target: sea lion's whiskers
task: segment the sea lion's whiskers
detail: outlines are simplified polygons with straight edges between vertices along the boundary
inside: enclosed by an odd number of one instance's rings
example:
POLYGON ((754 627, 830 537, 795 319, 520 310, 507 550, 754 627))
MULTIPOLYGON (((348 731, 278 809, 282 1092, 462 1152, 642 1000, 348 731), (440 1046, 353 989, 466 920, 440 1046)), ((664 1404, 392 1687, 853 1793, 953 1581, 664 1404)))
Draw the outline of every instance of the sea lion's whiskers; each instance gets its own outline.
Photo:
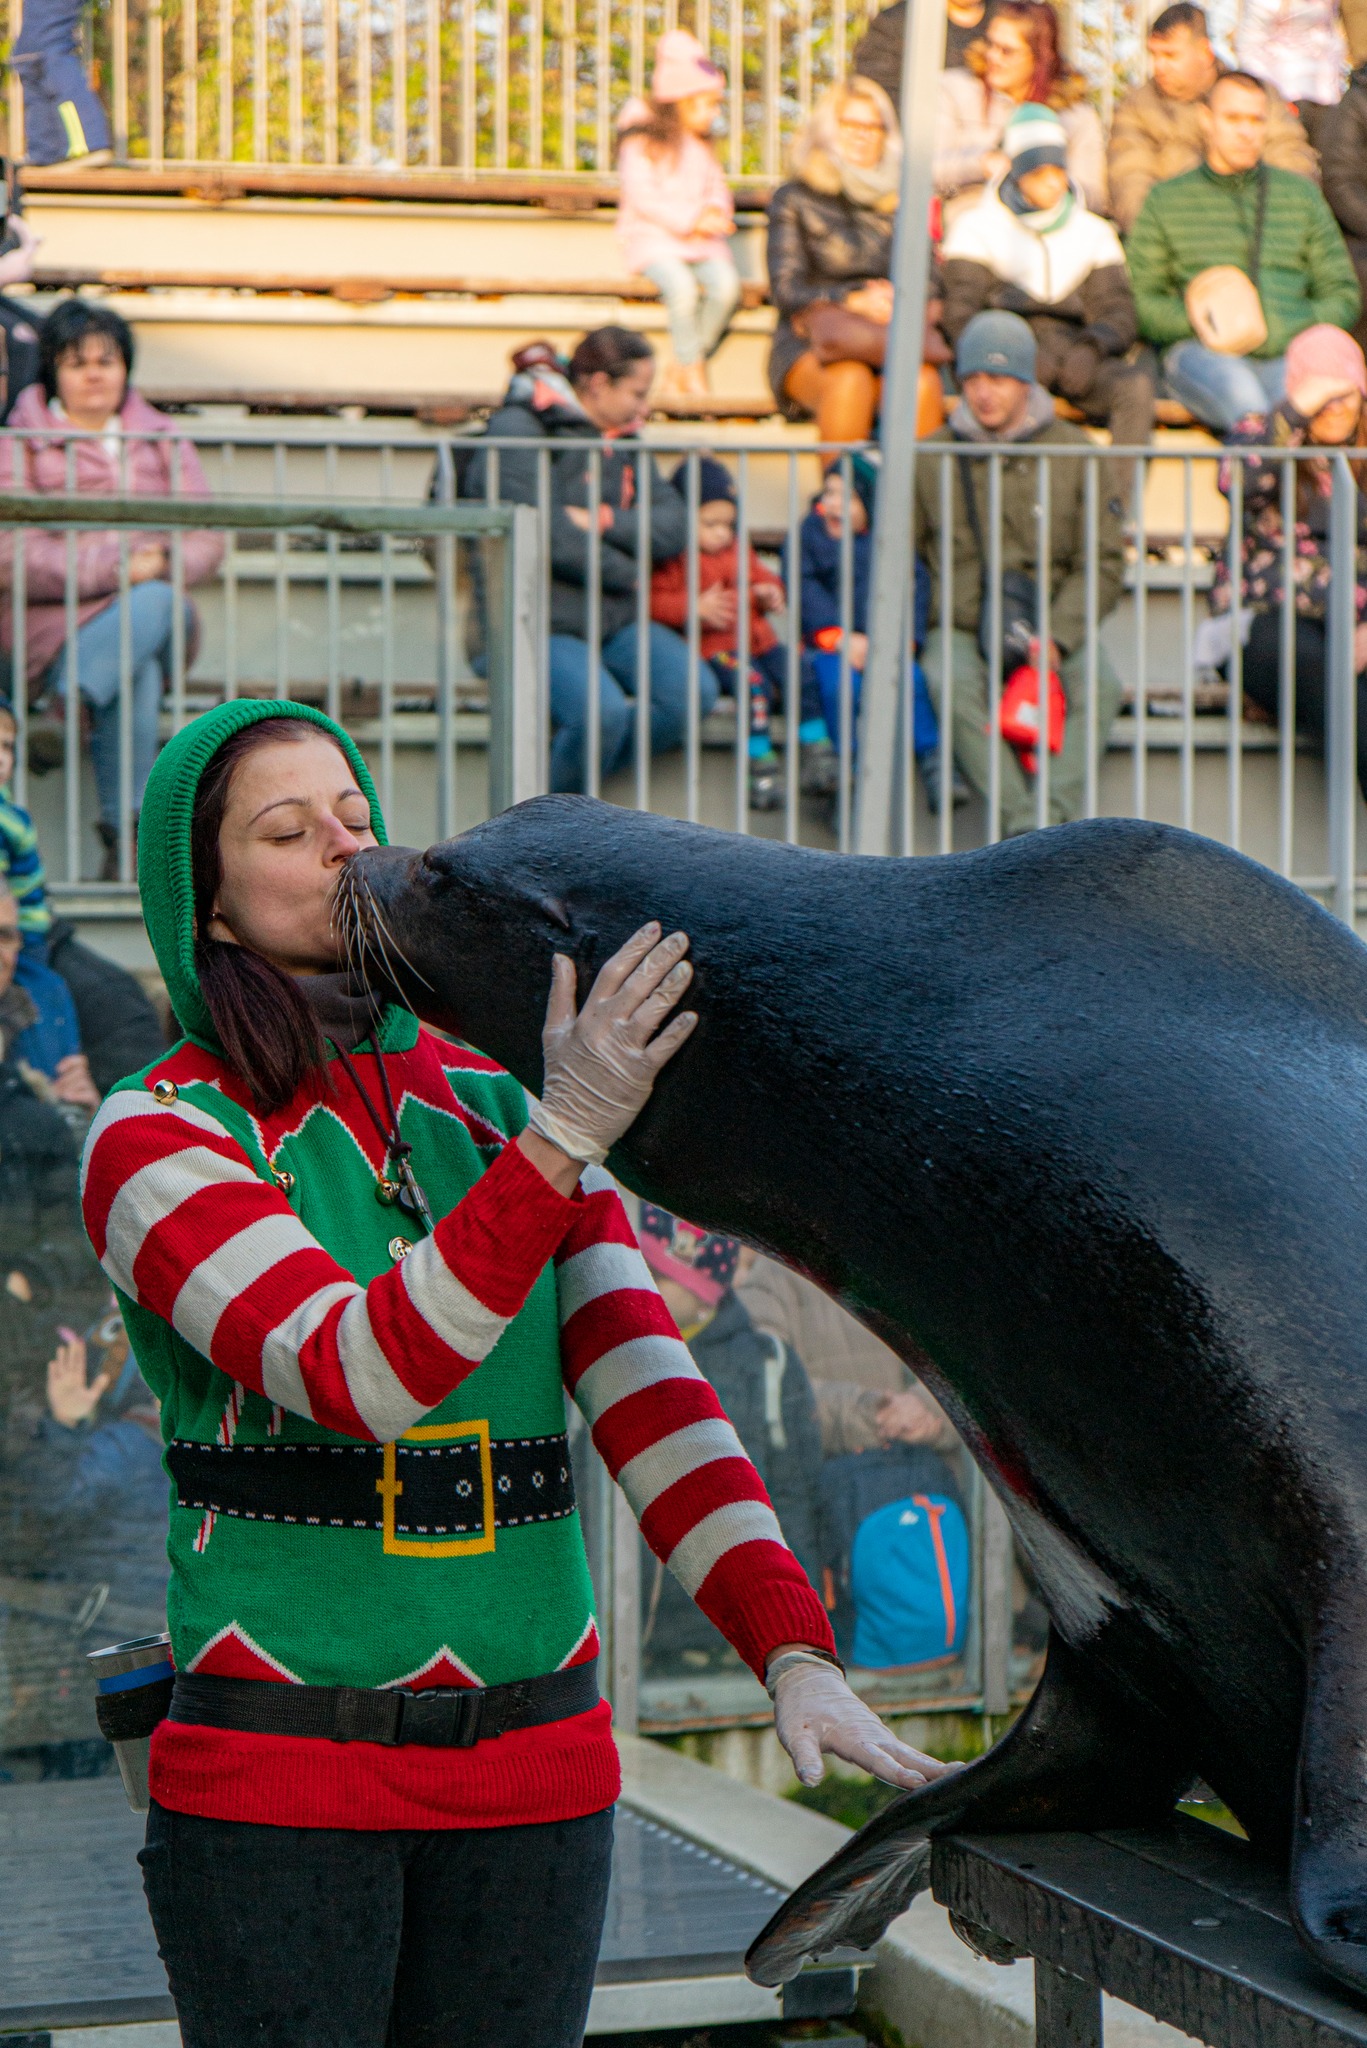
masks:
POLYGON ((374 928, 374 936, 386 965, 389 969, 389 958, 385 943, 387 937, 398 958, 413 976, 431 990, 434 985, 420 972, 396 940, 370 890, 369 884, 365 883, 369 912, 374 928))

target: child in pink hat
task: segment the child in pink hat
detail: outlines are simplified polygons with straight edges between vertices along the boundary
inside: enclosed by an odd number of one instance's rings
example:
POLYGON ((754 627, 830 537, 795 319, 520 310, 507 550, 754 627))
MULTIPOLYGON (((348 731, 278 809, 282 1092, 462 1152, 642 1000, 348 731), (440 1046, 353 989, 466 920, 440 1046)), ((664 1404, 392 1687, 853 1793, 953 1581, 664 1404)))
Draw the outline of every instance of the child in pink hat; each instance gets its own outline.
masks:
POLYGON ((662 380, 663 394, 696 398, 707 393, 706 362, 722 338, 741 294, 738 274, 727 244, 735 226, 731 193, 709 139, 721 106, 726 81, 699 41, 685 30, 672 30, 659 39, 649 100, 629 102, 620 119, 618 240, 628 269, 655 282, 667 309, 674 357, 662 380))

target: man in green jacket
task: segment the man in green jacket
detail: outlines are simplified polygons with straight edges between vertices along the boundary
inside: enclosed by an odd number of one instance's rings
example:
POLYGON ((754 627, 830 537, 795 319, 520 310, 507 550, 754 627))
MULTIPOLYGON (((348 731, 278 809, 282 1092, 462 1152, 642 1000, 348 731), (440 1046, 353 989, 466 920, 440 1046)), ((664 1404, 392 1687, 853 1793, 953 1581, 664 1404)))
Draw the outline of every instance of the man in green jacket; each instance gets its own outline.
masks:
POLYGON ((1322 322, 1351 329, 1360 311, 1360 288, 1341 233, 1320 190, 1305 177, 1271 167, 1263 161, 1269 118, 1268 94, 1262 83, 1245 72, 1223 73, 1200 112, 1205 159, 1198 168, 1151 188, 1126 246, 1141 336, 1164 351, 1163 370, 1170 393, 1206 424, 1225 434, 1248 415, 1265 413, 1284 396, 1284 351, 1299 332, 1322 322), (1226 264, 1245 271, 1258 289, 1267 331, 1265 342, 1245 357, 1216 353, 1197 340, 1187 306, 1188 287, 1203 271, 1226 264))
MULTIPOLYGON (((1047 554, 1049 665, 1060 677, 1067 703, 1062 751, 1049 755, 1047 822, 1065 822, 1080 815, 1090 743, 1102 754, 1123 687, 1103 647, 1095 646, 1096 696, 1090 715, 1087 702, 1088 546, 1090 514, 1094 509, 1095 614, 1098 627, 1119 601, 1123 582, 1122 507, 1111 497, 1104 454, 1039 461, 1050 449, 1091 445, 1082 430, 1055 417, 1052 398, 1035 379, 1036 343, 1029 325, 1014 312, 992 311, 976 314, 960 335, 955 366, 963 397, 944 428, 924 442, 916 467, 915 550, 931 572, 931 625, 921 659, 937 709, 945 699, 944 673, 949 669, 954 757, 973 787, 989 798, 993 747, 988 658, 995 638, 984 600, 989 587, 998 599, 1001 683, 1035 659, 1039 607, 1042 466, 1048 495, 1047 554), (941 516, 945 471, 950 495, 951 601, 948 627, 941 613, 946 528, 941 516), (1000 446, 1000 552, 993 548, 992 458, 965 452, 974 446, 1000 446), (997 558, 985 577, 984 552, 997 558)), ((1017 748, 997 740, 1002 837, 1030 830, 1038 821, 1038 782, 1017 748)))

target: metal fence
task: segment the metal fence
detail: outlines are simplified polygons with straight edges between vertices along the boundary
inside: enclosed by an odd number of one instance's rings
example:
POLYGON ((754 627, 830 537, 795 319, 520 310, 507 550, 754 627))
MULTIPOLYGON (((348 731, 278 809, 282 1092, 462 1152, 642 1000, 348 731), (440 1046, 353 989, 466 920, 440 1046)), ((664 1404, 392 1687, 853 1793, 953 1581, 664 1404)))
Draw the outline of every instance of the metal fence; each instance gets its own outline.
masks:
MULTIPOLYGON (((822 89, 842 74, 878 0, 638 0, 494 0, 389 0, 379 7, 338 0, 95 0, 90 54, 111 111, 118 157, 156 169, 177 163, 291 168, 348 167, 392 173, 445 169, 466 175, 605 176, 613 171, 615 120, 627 98, 644 90, 657 36, 676 25, 694 29, 728 77, 722 158, 730 177, 780 177, 787 144, 822 89)), ((1145 31, 1159 0, 1080 0, 1063 8, 1070 48, 1107 123, 1114 98, 1145 71, 1145 31)), ((22 112, 17 82, 11 77, 8 151, 23 153, 22 112)), ((1231 32, 1237 6, 1218 0, 1210 10, 1216 31, 1231 32)), ((10 0, 10 35, 18 34, 23 0, 10 0)))

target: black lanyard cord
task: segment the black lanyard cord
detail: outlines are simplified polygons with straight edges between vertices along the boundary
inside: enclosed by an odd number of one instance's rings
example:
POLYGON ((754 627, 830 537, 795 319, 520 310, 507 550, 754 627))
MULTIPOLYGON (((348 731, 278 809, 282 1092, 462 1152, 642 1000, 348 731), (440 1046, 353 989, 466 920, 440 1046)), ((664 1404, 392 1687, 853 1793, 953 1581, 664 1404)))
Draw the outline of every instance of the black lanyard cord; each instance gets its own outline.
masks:
POLYGON ((410 1198, 402 1204, 412 1209, 429 1231, 434 1227, 426 1197, 410 1166, 412 1147, 402 1138, 392 1088, 377 1034, 373 1039, 377 1064, 388 1120, 382 1118, 363 1082, 353 1059, 336 1040, 332 1041, 360 1099, 386 1149, 386 1165, 392 1159, 403 1191, 410 1198))

